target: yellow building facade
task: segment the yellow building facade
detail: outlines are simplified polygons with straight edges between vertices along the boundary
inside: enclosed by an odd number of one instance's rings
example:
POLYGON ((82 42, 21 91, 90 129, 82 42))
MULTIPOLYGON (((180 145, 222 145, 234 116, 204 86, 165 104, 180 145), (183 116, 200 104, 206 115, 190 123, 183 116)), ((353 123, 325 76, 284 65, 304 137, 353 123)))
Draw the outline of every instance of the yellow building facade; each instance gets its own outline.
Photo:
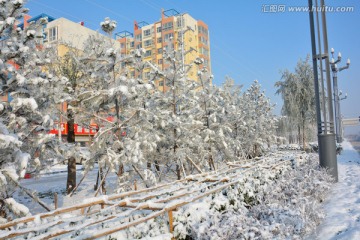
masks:
MULTIPOLYGON (((159 21, 149 24, 145 22, 140 22, 134 21, 134 32, 123 31, 116 34, 116 38, 120 43, 121 53, 125 55, 129 54, 136 49, 143 48, 145 52, 143 61, 148 61, 158 66, 163 70, 168 67, 163 58, 163 51, 169 49, 179 50, 181 54, 181 59, 185 65, 191 64, 197 57, 204 59, 204 63, 198 67, 206 67, 211 73, 210 42, 208 26, 203 21, 195 19, 187 13, 181 14, 173 9, 165 11, 161 10, 161 18, 159 21)), ((168 86, 163 79, 157 79, 155 82, 159 90, 166 91, 168 86)), ((194 66, 188 73, 187 77, 196 81, 198 68, 194 66)), ((150 77, 150 67, 144 69, 142 77, 147 81, 150 77)), ((132 68, 131 75, 135 77, 138 73, 132 68)))

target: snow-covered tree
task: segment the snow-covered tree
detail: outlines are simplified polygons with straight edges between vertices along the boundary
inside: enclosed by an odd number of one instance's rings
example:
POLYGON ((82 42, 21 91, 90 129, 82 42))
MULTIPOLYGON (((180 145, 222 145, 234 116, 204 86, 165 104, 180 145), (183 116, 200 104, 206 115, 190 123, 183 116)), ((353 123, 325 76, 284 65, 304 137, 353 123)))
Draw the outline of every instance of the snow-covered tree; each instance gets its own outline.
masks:
MULTIPOLYGON (((128 56, 122 56, 119 51, 118 43, 111 39, 103 36, 91 36, 85 44, 84 50, 78 60, 84 71, 77 84, 75 93, 77 105, 74 109, 76 122, 85 126, 90 124, 90 120, 98 125, 99 129, 90 146, 92 156, 90 160, 85 163, 86 171, 90 170, 95 162, 99 162, 99 169, 115 172, 119 175, 119 181, 123 183, 129 176, 124 174, 124 170, 134 169, 143 178, 147 185, 155 179, 146 170, 146 153, 156 150, 156 135, 151 134, 151 115, 148 110, 147 99, 153 87, 152 81, 143 81, 140 74, 132 78, 123 65, 129 65, 141 72, 147 63, 140 61, 144 52, 140 49, 128 56), (149 176, 150 181, 146 180, 145 176, 149 176)), ((101 24, 103 31, 110 35, 114 28, 114 21, 106 19, 101 24)))
MULTIPOLYGON (((197 118, 203 122, 203 127, 201 128, 200 135, 202 139, 201 144, 198 144, 199 154, 198 158, 204 162, 208 162, 210 170, 216 170, 215 162, 221 162, 233 160, 234 155, 231 152, 232 142, 229 137, 232 131, 231 124, 225 113, 228 103, 228 96, 223 89, 215 86, 212 83, 213 75, 205 68, 198 70, 198 81, 199 87, 196 92, 196 103, 198 106, 197 118)), ((198 65, 202 63, 202 59, 197 59, 194 63, 198 65)))
POLYGON ((163 71, 156 66, 152 66, 154 71, 166 87, 166 91, 155 91, 151 96, 152 103, 154 115, 156 120, 155 125, 160 140, 157 147, 157 156, 161 163, 176 172, 177 179, 181 179, 181 175, 186 175, 187 167, 189 159, 195 158, 200 160, 203 158, 200 151, 201 150, 198 146, 202 141, 200 133, 204 125, 204 114, 199 117, 200 107, 197 95, 197 90, 201 87, 199 83, 186 77, 188 73, 193 65, 184 66, 182 62, 182 55, 180 51, 169 48, 163 50, 163 58, 167 66, 163 71))
POLYGON ((302 142, 304 150, 306 146, 306 134, 315 122, 315 99, 314 88, 313 71, 311 66, 309 63, 309 56, 304 60, 299 59, 294 74, 288 70, 285 70, 282 74, 281 81, 276 82, 274 87, 278 87, 277 94, 281 94, 284 103, 282 109, 282 114, 287 117, 289 124, 297 129, 293 129, 298 132, 299 142, 302 142))
POLYGON ((246 124, 246 129, 243 133, 244 138, 242 144, 247 144, 247 151, 248 156, 253 157, 261 155, 265 146, 269 146, 275 139, 275 127, 276 119, 272 113, 273 107, 269 100, 261 89, 261 86, 256 79, 250 87, 244 94, 242 98, 244 108, 243 112, 245 115, 244 121, 246 124))
POLYGON ((45 71, 45 67, 49 62, 48 56, 42 51, 36 40, 41 37, 36 30, 40 24, 46 23, 46 19, 42 19, 37 23, 32 22, 26 29, 17 27, 17 23, 29 9, 23 8, 23 0, 0 1, 0 34, 1 38, 0 61, 1 95, 9 97, 9 101, 0 103, 0 207, 1 217, 7 216, 26 215, 28 211, 15 202, 12 197, 14 187, 19 185, 18 181, 29 170, 36 172, 56 158, 61 156, 58 148, 57 139, 47 133, 53 126, 52 115, 53 111, 52 104, 64 95, 54 97, 54 90, 61 84, 66 84, 66 81, 56 81, 53 76, 45 71))
MULTIPOLYGON (((58 51, 60 46, 56 43, 49 46, 48 54, 52 56, 52 60, 48 67, 51 72, 59 78, 67 79, 68 84, 64 89, 60 89, 60 93, 71 94, 72 96, 77 87, 77 83, 83 73, 82 66, 78 63, 77 58, 79 56, 80 52, 69 44, 65 43, 60 43, 63 46, 67 47, 67 52, 63 55, 58 51)), ((75 133, 74 128, 75 120, 74 122, 75 115, 73 109, 73 97, 70 97, 59 103, 60 109, 66 106, 66 113, 59 111, 58 116, 58 124, 61 124, 61 119, 66 119, 67 125, 67 143, 63 145, 64 155, 67 159, 68 171, 66 186, 66 190, 69 195, 76 186, 76 160, 75 156, 78 149, 75 149, 75 133)))
POLYGON ((246 124, 244 120, 246 114, 243 110, 244 103, 241 98, 242 94, 242 86, 237 86, 232 78, 227 77, 225 81, 221 87, 219 92, 222 99, 220 103, 221 109, 221 114, 222 120, 221 124, 227 124, 231 130, 225 135, 227 139, 226 143, 230 149, 230 160, 234 161, 239 158, 243 159, 247 157, 245 146, 247 146, 247 139, 243 133, 246 129, 246 124))
POLYGON ((232 160, 238 158, 242 159, 255 157, 263 154, 264 148, 271 143, 274 139, 275 119, 272 113, 273 106, 263 92, 259 83, 255 80, 248 90, 243 93, 241 92, 242 86, 236 86, 233 80, 228 78, 223 85, 221 89, 223 118, 223 122, 229 126, 230 130, 226 132, 227 139, 226 143, 231 151, 232 160))

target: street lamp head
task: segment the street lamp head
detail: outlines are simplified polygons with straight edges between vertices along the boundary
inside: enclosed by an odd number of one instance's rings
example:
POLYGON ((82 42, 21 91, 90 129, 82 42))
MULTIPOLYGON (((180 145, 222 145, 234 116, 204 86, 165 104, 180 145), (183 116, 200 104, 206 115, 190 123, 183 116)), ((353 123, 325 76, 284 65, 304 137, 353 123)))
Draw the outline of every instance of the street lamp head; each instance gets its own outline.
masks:
POLYGON ((331 58, 331 64, 334 64, 335 62, 334 58, 331 58))
POLYGON ((347 66, 350 66, 350 59, 347 59, 347 64, 346 62, 347 66))
POLYGON ((334 48, 331 48, 331 54, 334 54, 335 51, 334 48))
POLYGON ((340 51, 338 54, 338 59, 341 59, 342 56, 340 51))

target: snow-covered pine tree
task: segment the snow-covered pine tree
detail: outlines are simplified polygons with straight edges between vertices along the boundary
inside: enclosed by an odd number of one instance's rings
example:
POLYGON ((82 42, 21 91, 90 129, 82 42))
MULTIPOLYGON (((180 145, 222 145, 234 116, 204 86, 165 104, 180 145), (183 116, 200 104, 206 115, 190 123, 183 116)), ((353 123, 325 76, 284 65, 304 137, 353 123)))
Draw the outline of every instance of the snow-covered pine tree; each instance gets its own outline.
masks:
POLYGON ((151 184, 155 179, 151 172, 146 169, 147 153, 156 150, 156 135, 151 134, 151 115, 147 108, 147 99, 153 88, 151 80, 145 81, 141 73, 146 64, 141 61, 143 53, 142 49, 138 49, 129 56, 122 56, 119 50, 118 43, 109 38, 116 24, 113 20, 107 18, 101 24, 103 31, 110 35, 108 39, 100 36, 92 36, 85 44, 84 51, 78 60, 84 70, 85 70, 78 83, 75 95, 78 103, 76 109, 76 122, 83 125, 90 125, 90 120, 99 126, 99 130, 90 146, 91 156, 90 161, 85 162, 85 171, 91 170, 95 162, 99 162, 99 169, 118 173, 120 186, 125 182, 134 180, 134 175, 130 176, 123 171, 135 170, 145 182, 145 186, 151 184), (132 77, 126 67, 134 68, 137 74, 132 77))
POLYGON ((66 191, 68 195, 73 191, 76 186, 76 156, 81 155, 78 153, 79 149, 75 143, 74 118, 75 118, 75 114, 73 110, 74 98, 72 97, 76 90, 78 81, 83 74, 83 70, 77 59, 80 55, 80 51, 69 44, 64 42, 57 42, 50 45, 47 52, 51 58, 51 62, 48 67, 48 71, 52 72, 56 76, 61 79, 66 79, 68 84, 62 89, 60 89, 56 95, 61 94, 68 95, 68 98, 64 99, 56 103, 59 110, 56 118, 58 121, 58 126, 60 126, 62 119, 65 119, 67 123, 67 142, 62 144, 63 154, 67 161, 68 168, 68 172, 66 184, 66 191), (64 55, 59 51, 60 47, 58 46, 63 46, 67 51, 64 55), (66 106, 66 112, 59 111, 66 106))
MULTIPOLYGON (((232 131, 231 126, 225 115, 225 109, 227 102, 226 97, 223 90, 217 87, 212 84, 213 75, 205 68, 201 68, 198 72, 199 87, 196 92, 196 98, 195 98, 198 108, 197 119, 203 122, 203 128, 201 128, 200 133, 202 141, 201 144, 197 144, 199 154, 196 158, 203 164, 208 162, 209 170, 216 170, 215 162, 217 160, 222 162, 232 160, 233 156, 230 149, 231 144, 228 137, 232 131)), ((201 59, 196 59, 195 64, 199 65, 204 61, 201 59)))
POLYGON ((269 100, 265 95, 264 91, 261 90, 261 86, 256 79, 250 87, 244 94, 242 98, 245 116, 244 121, 246 124, 245 130, 242 135, 243 137, 243 141, 241 141, 248 157, 254 157, 262 155, 264 148, 270 145, 275 139, 275 127, 276 119, 272 113, 273 107, 269 100))
POLYGON ((52 75, 45 72, 45 67, 49 62, 37 40, 41 38, 36 30, 40 24, 46 23, 46 19, 42 19, 37 23, 32 22, 25 30, 17 26, 17 21, 21 19, 28 10, 23 7, 23 0, 0 1, 0 41, 1 45, 0 54, 0 84, 2 96, 9 96, 9 101, 0 103, 0 217, 6 217, 10 218, 29 214, 29 210, 15 201, 12 197, 14 187, 19 186, 19 181, 30 168, 34 173, 60 156, 56 137, 47 134, 49 130, 53 128, 52 113, 53 102, 57 99, 51 94, 59 84, 66 83, 61 81, 55 81, 52 75))
POLYGON ((175 171, 177 179, 187 175, 188 167, 188 158, 193 158, 202 159, 197 145, 202 143, 200 132, 204 124, 203 119, 199 118, 200 106, 198 103, 197 91, 200 87, 199 82, 187 78, 187 74, 193 66, 193 64, 185 66, 182 62, 182 53, 169 47, 163 49, 163 58, 167 67, 163 70, 158 68, 157 66, 153 66, 153 71, 163 83, 165 91, 155 91, 151 96, 151 106, 156 120, 155 125, 160 140, 157 147, 157 153, 156 157, 163 166, 171 171, 175 171))
POLYGON ((222 100, 220 105, 221 107, 221 112, 222 122, 228 126, 231 130, 224 134, 226 138, 226 143, 229 147, 230 150, 228 154, 233 162, 239 159, 243 159, 246 157, 246 153, 243 142, 248 140, 243 138, 243 133, 246 128, 246 123, 245 121, 246 113, 243 108, 244 103, 242 100, 242 85, 236 85, 233 79, 227 77, 225 81, 221 87, 219 93, 222 100))

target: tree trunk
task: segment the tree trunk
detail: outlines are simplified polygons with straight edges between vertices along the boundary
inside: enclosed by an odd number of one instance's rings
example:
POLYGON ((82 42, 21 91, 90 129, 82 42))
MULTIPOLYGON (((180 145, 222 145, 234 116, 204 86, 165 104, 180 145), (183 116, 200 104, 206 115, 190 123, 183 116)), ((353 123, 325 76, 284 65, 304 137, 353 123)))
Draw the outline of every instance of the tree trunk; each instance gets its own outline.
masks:
POLYGON ((302 135, 303 149, 305 151, 306 140, 305 137, 306 139, 305 134, 305 122, 303 122, 302 131, 303 131, 302 135))
POLYGON ((104 181, 105 176, 104 175, 103 169, 104 168, 100 167, 100 172, 101 188, 101 193, 104 195, 106 195, 105 180, 104 181))
POLYGON ((121 163, 119 167, 118 174, 117 173, 118 177, 122 176, 124 172, 124 165, 122 164, 121 163))
POLYGON ((177 178, 179 181, 181 178, 181 173, 180 166, 177 162, 176 166, 176 170, 177 178))
MULTIPOLYGON (((210 171, 216 170, 214 163, 213 157, 211 153, 210 154, 208 161, 210 167, 210 171)), ((209 151, 211 151, 210 149, 209 151)))
MULTIPOLYGON (((67 184, 66 188, 67 194, 70 194, 76 186, 76 160, 72 155, 68 160, 68 169, 67 184)), ((72 110, 68 108, 67 111, 68 123, 67 121, 68 131, 67 139, 68 143, 74 144, 75 142, 74 121, 74 114, 72 110)))
POLYGON ((160 172, 160 166, 157 160, 155 160, 155 167, 158 172, 160 172))

